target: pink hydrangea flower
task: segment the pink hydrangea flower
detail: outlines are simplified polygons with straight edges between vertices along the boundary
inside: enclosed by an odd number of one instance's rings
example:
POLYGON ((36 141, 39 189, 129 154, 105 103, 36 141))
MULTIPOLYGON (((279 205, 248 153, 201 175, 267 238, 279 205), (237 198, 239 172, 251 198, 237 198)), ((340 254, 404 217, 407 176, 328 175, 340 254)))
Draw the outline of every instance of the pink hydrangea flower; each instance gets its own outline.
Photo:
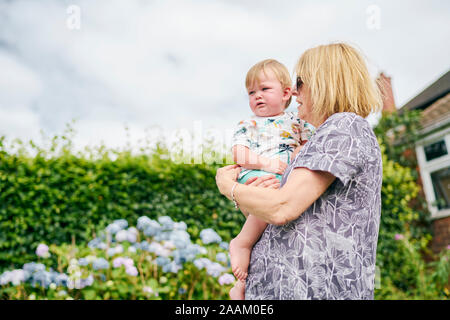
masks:
POLYGON ((143 288, 143 292, 151 294, 155 293, 154 292, 152 288, 148 286, 146 286, 143 288))
POLYGON ((118 257, 114 259, 113 262, 113 267, 116 268, 120 267, 123 263, 124 262, 124 258, 120 257, 118 257))
POLYGON ((226 273, 222 275, 221 275, 218 280, 220 285, 224 285, 231 284, 235 281, 235 277, 232 274, 226 273))
POLYGON ((122 264, 123 262, 123 265, 127 268, 133 267, 134 265, 134 261, 130 258, 124 258, 122 264))
POLYGON ((395 240, 399 241, 397 240, 403 240, 404 239, 404 235, 400 234, 396 234, 395 236, 395 240))
POLYGON ((49 247, 47 245, 43 244, 39 244, 36 250, 36 255, 45 258, 50 256, 49 252, 49 247))
POLYGON ((136 267, 133 266, 131 267, 126 268, 126 273, 131 276, 136 276, 138 275, 138 271, 136 267))

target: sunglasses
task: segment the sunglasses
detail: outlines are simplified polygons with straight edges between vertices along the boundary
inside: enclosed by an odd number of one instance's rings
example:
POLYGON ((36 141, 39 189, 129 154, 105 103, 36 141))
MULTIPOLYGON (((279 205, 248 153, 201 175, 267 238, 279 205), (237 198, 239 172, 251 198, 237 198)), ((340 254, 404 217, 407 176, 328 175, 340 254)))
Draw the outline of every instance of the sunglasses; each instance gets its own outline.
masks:
POLYGON ((299 90, 303 84, 303 82, 301 78, 301 77, 298 76, 296 80, 296 90, 299 90))
POLYGON ((303 82, 302 78, 298 77, 297 76, 297 80, 295 86, 295 87, 297 90, 301 88, 303 84, 303 82))

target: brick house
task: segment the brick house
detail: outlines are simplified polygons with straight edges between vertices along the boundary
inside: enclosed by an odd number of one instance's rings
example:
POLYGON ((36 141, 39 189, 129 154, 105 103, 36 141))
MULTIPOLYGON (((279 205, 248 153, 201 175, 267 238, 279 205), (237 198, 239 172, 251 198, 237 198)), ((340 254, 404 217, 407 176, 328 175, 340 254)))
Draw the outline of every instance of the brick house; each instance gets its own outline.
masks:
POLYGON ((400 108, 396 109, 392 92, 391 79, 383 74, 379 75, 378 82, 384 97, 384 103, 383 110, 402 113, 406 110, 422 110, 420 135, 420 139, 416 142, 415 153, 419 167, 420 179, 431 216, 434 236, 431 246, 435 253, 450 245, 450 70, 428 87, 400 108))

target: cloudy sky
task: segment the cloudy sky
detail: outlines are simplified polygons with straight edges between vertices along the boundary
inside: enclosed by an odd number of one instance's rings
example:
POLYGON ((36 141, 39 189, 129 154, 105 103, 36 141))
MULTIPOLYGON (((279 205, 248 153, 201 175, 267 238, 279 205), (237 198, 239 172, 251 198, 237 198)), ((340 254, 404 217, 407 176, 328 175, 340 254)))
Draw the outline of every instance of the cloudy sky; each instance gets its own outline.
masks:
MULTIPOLYGON (((345 41, 359 48, 367 58, 371 74, 375 77, 382 70, 391 77, 397 106, 401 106, 450 69, 450 1, 384 0, 303 1, 297 0, 184 0, 124 1, 0 0, 0 134, 12 138, 36 138, 42 129, 47 135, 62 133, 67 123, 75 119, 76 141, 77 145, 96 144, 102 141, 111 146, 122 145, 126 139, 125 125, 132 141, 148 136, 150 132, 162 130, 166 136, 176 129, 191 130, 201 128, 203 133, 213 129, 226 135, 240 119, 250 115, 244 84, 246 72, 254 63, 267 58, 276 58, 291 70, 301 53, 310 47, 335 41, 345 41)), ((289 109, 295 111, 295 102, 289 109)))

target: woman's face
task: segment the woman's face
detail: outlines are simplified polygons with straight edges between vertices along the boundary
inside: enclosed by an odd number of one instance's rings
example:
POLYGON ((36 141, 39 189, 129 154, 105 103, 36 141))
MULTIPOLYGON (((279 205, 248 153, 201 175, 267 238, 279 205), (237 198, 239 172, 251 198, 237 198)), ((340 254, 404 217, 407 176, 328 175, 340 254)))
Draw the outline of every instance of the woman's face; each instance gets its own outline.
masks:
POLYGON ((307 121, 317 127, 317 126, 314 122, 314 118, 312 114, 312 103, 310 97, 310 91, 308 86, 301 81, 300 77, 297 77, 297 82, 292 93, 293 96, 296 96, 296 101, 298 104, 297 108, 298 110, 298 117, 303 120, 307 121))

